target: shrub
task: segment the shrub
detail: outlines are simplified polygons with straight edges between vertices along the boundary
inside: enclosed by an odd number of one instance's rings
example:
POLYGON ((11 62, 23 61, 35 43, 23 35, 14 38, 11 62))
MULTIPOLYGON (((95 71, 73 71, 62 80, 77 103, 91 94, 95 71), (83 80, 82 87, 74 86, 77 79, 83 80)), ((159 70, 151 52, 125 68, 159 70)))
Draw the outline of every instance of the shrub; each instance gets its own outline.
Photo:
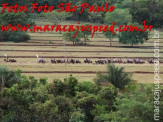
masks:
POLYGON ((25 42, 30 39, 30 36, 24 32, 10 32, 8 39, 5 41, 9 41, 18 42, 16 43, 21 42, 25 42))
POLYGON ((110 86, 102 88, 99 92, 99 94, 101 97, 102 98, 109 101, 113 102, 117 96, 118 92, 118 88, 117 90, 114 86, 110 85, 110 86))
POLYGON ((58 95, 62 95, 63 94, 65 90, 65 86, 63 82, 59 79, 55 79, 54 78, 53 83, 50 84, 50 92, 56 96, 58 95))
POLYGON ((20 72, 15 72, 17 71, 10 70, 5 66, 0 66, 0 87, 10 87, 15 84, 20 82, 21 81, 20 76, 21 78, 20 72))
POLYGON ((75 96, 76 94, 76 87, 78 83, 78 81, 74 76, 73 78, 72 73, 69 77, 64 79, 65 88, 66 88, 65 90, 65 94, 68 96, 75 96))
POLYGON ((96 85, 93 83, 86 81, 81 81, 83 82, 79 83, 78 88, 79 91, 85 91, 89 93, 92 93, 96 92, 96 85))
POLYGON ((47 85, 47 80, 49 79, 46 78, 40 78, 39 80, 41 84, 45 85, 46 83, 47 85))

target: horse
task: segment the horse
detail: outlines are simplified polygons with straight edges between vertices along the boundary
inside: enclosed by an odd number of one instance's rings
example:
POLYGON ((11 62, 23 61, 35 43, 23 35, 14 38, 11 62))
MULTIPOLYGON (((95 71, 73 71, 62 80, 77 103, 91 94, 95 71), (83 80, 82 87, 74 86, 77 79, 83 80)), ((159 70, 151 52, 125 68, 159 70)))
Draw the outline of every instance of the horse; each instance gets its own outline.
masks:
POLYGON ((111 59, 107 59, 107 63, 112 63, 111 59))
POLYGON ((77 64, 81 64, 81 61, 77 60, 76 61, 77 64))
POLYGON ((6 62, 11 62, 13 63, 18 62, 14 59, 9 59, 7 58, 3 60, 6 62))
POLYGON ((37 62, 40 63, 46 63, 46 61, 42 58, 40 58, 40 60, 39 58, 37 62))
POLYGON ((61 59, 59 59, 55 61, 58 63, 62 63, 61 59))
POLYGON ((134 62, 136 64, 144 64, 146 62, 142 59, 135 59, 134 62))
POLYGON ((94 62, 97 64, 106 64, 107 62, 107 60, 104 60, 100 59, 94 62))
POLYGON ((4 59, 5 62, 10 62, 9 59, 4 59))
POLYGON ((160 63, 163 63, 163 61, 160 61, 160 63))
POLYGON ((18 62, 14 59, 9 59, 9 62, 18 62))
POLYGON ((127 60, 127 63, 134 63, 134 62, 131 58, 127 60))
POLYGON ((84 63, 88 63, 88 64, 93 62, 91 60, 86 58, 84 61, 84 63))
POLYGON ((111 58, 111 63, 119 63, 119 60, 116 58, 112 59, 111 58))
POLYGON ((70 63, 74 64, 76 61, 74 59, 70 59, 70 63))
POLYGON ((56 64, 57 63, 55 59, 51 59, 51 63, 55 63, 56 64))
POLYGON ((154 61, 155 60, 151 59, 147 61, 151 64, 155 63, 154 62, 154 61))

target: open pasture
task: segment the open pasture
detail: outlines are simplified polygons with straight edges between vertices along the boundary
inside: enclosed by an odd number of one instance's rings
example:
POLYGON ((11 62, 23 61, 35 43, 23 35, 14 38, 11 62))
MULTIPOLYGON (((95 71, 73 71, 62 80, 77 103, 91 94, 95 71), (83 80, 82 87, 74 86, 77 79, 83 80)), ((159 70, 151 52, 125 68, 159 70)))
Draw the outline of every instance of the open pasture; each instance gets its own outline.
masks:
MULTIPOLYGON (((154 52, 153 48, 155 39, 150 38, 149 40, 142 45, 135 45, 132 49, 131 45, 123 44, 118 44, 118 38, 113 39, 112 47, 110 47, 109 39, 105 38, 102 34, 96 34, 94 38, 90 38, 90 41, 87 42, 87 45, 72 45, 72 42, 67 41, 64 47, 64 41, 59 33, 29 33, 32 39, 27 42, 23 43, 0 42, 0 61, 1 65, 7 65, 11 69, 21 69, 23 73, 28 76, 32 75, 38 78, 44 77, 48 77, 49 81, 51 81, 55 78, 63 79, 70 74, 72 74, 77 77, 80 81, 87 80, 92 81, 96 76, 96 72, 106 72, 106 65, 86 64, 83 63, 86 57, 91 59, 94 63, 98 58, 114 58, 112 57, 130 58, 128 57, 134 58, 138 57, 144 59, 145 59, 145 64, 116 64, 117 66, 121 66, 125 67, 126 72, 130 72, 133 73, 133 79, 138 82, 145 83, 153 83, 153 76, 152 74, 154 70, 154 65, 148 63, 148 59, 155 57, 153 52, 154 52), (82 63, 80 64, 66 64, 51 64, 50 60, 51 58, 60 59, 64 59, 65 55, 67 59, 68 58, 79 59, 82 63), (4 54, 8 54, 9 58, 13 58, 18 61, 15 63, 4 62, 4 54), (37 54, 48 62, 44 64, 37 63, 36 53, 37 54)), ((159 44, 160 48, 160 59, 163 60, 163 39, 161 39, 159 44)), ((163 75, 163 64, 160 64, 160 71, 162 77, 163 75)), ((86 43, 82 39, 83 44, 86 43)))

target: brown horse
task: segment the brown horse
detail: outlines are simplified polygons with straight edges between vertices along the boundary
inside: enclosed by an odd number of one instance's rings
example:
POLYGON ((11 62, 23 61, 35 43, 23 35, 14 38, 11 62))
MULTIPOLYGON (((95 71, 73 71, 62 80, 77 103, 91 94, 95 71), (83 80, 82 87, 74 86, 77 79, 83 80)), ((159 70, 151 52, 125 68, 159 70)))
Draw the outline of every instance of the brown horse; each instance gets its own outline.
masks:
POLYGON ((57 63, 55 59, 51 59, 51 63, 55 63, 56 64, 57 63))

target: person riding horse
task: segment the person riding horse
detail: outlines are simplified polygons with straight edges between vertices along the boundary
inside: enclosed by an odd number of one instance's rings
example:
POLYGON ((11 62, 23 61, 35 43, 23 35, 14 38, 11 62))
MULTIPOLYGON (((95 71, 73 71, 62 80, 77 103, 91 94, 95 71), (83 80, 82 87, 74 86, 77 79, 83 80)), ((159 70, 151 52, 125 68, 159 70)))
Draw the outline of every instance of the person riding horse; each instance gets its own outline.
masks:
POLYGON ((130 57, 127 62, 128 63, 133 63, 133 61, 130 57))
POLYGON ((38 63, 46 63, 46 62, 43 58, 39 58, 38 61, 38 63))
POLYGON ((55 59, 51 59, 51 63, 56 63, 56 60, 55 59))
POLYGON ((93 62, 89 59, 87 57, 84 61, 84 63, 88 63, 88 64, 93 62))
POLYGON ((8 56, 6 56, 7 57, 3 60, 6 62, 9 62, 8 56))

